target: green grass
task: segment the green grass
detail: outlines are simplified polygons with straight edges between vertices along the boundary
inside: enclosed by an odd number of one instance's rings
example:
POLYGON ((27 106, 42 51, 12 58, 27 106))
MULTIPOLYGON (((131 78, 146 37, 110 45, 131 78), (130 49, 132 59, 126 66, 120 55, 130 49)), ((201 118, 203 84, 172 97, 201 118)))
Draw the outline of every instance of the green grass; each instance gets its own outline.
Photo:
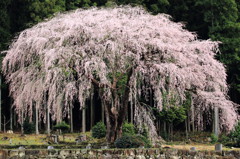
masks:
MULTIPOLYGON (((20 135, 22 134, 12 134, 0 133, 0 145, 7 145, 11 146, 22 145, 47 145, 49 141, 46 134, 38 134, 40 135, 32 134, 27 134, 23 136, 20 135), (5 137, 9 138, 5 140, 2 139, 5 137)), ((63 140, 63 135, 59 135, 60 145, 63 144, 74 145, 75 143, 76 145, 75 140, 78 136, 83 135, 82 133, 72 133, 70 134, 64 134, 64 143, 63 140)), ((87 141, 83 142, 83 144, 91 143, 94 144, 103 143, 107 141, 103 138, 104 139, 96 139, 91 137, 91 133, 89 132, 85 132, 87 133, 83 133, 87 136, 87 141)))

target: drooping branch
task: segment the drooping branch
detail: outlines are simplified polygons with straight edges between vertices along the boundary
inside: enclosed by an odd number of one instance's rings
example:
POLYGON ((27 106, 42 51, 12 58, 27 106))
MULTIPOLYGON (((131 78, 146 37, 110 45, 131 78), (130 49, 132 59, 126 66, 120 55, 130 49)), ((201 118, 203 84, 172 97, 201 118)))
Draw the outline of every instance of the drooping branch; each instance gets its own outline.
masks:
MULTIPOLYGON (((196 114, 203 114, 204 110, 210 112, 213 107, 217 107, 221 110, 220 119, 221 127, 229 131, 233 128, 238 118, 235 104, 228 100, 227 94, 228 88, 226 81, 226 74, 224 66, 213 57, 218 51, 218 43, 208 40, 198 40, 196 34, 183 29, 183 24, 172 22, 168 15, 151 15, 141 8, 125 6, 111 9, 99 9, 93 8, 86 10, 81 10, 59 15, 49 20, 23 31, 12 45, 9 50, 5 51, 6 55, 3 61, 3 71, 10 86, 10 93, 14 100, 13 105, 20 116, 33 115, 33 101, 39 104, 39 112, 43 117, 47 109, 53 120, 57 120, 69 114, 74 102, 78 100, 82 107, 90 96, 91 89, 93 84, 102 91, 101 98, 105 104, 105 109, 112 118, 119 118, 119 123, 123 122, 129 100, 133 104, 136 111, 149 111, 136 104, 139 96, 147 101, 149 97, 149 88, 153 91, 154 106, 160 111, 162 110, 164 92, 169 92, 177 97, 178 105, 184 100, 186 91, 192 90, 194 107, 202 106, 194 109, 196 114), (42 97, 48 92, 47 102, 42 97), (41 103, 47 103, 46 107, 41 103)), ((154 131, 150 116, 141 112, 141 115, 147 118, 152 131, 154 131)), ((139 119, 142 123, 144 120, 139 119)))

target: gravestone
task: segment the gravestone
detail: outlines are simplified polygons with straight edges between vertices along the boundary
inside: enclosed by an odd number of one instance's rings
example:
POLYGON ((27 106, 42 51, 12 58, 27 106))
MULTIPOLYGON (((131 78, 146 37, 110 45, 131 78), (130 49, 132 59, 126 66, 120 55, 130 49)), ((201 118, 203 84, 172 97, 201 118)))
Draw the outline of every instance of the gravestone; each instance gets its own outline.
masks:
POLYGON ((57 144, 58 144, 58 135, 52 134, 50 137, 51 141, 52 141, 57 144))
POLYGON ((86 141, 87 139, 86 135, 81 135, 78 137, 80 140, 81 141, 86 141))
POLYGON ((215 147, 215 151, 222 151, 222 144, 216 144, 215 147))
POLYGON ((77 145, 81 143, 81 140, 77 138, 76 140, 75 138, 76 145, 77 145))
POLYGON ((26 149, 22 146, 21 146, 17 149, 22 150, 26 149))
POLYGON ((101 146, 101 149, 109 149, 109 146, 107 145, 105 146, 101 146))
POLYGON ((55 148, 52 146, 48 146, 47 149, 50 150, 55 148))
POLYGON ((86 147, 86 149, 91 149, 91 144, 89 143, 86 147))

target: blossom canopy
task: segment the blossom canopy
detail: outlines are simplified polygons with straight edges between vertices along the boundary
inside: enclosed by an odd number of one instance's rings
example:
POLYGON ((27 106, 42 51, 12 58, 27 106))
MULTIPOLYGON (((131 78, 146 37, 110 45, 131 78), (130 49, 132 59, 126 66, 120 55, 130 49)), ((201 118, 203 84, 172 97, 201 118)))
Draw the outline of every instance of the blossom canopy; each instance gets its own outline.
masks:
MULTIPOLYGON (((141 122, 147 122, 149 127, 153 127, 151 131, 155 131, 152 119, 143 109, 140 102, 135 102, 140 98, 149 98, 149 89, 153 90, 154 106, 161 111, 163 104, 163 93, 167 92, 178 99, 179 105, 186 99, 186 92, 192 93, 192 101, 195 108, 196 120, 200 128, 202 124, 202 114, 211 110, 215 107, 220 108, 220 120, 221 128, 227 130, 231 130, 236 122, 238 117, 234 103, 229 100, 227 96, 228 87, 226 83, 226 73, 223 65, 213 58, 218 51, 218 43, 210 40, 198 40, 195 34, 184 29, 182 23, 176 23, 171 21, 169 16, 164 14, 152 15, 141 8, 137 7, 133 8, 126 6, 125 7, 109 8, 93 8, 85 10, 79 9, 75 11, 57 15, 53 18, 40 23, 31 28, 22 31, 6 52, 6 56, 3 61, 3 71, 10 86, 10 94, 14 100, 14 105, 18 113, 22 110, 28 115, 32 116, 32 110, 34 105, 39 108, 41 115, 45 117, 46 109, 49 109, 53 119, 58 120, 68 114, 75 100, 79 101, 82 107, 88 97, 89 98, 93 82, 97 80, 98 85, 104 88, 102 96, 105 100, 111 100, 112 96, 111 92, 113 80, 110 76, 118 74, 126 75, 130 68, 132 71, 128 86, 130 90, 129 97, 129 102, 135 104, 135 120, 141 122)), ((115 104, 120 106, 121 99, 115 104)))

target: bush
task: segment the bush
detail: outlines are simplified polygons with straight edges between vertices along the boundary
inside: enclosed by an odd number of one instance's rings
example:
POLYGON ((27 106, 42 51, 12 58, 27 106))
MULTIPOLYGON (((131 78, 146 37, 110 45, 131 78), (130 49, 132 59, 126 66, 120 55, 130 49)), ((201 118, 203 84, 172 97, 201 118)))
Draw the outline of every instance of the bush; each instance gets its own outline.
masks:
POLYGON ((122 129, 123 134, 121 135, 126 136, 130 136, 137 135, 135 133, 135 129, 133 124, 131 123, 124 123, 122 129))
POLYGON ((145 125, 142 130, 143 131, 139 133, 146 138, 149 138, 149 134, 148 129, 145 125))
POLYGON ((143 146, 146 148, 151 148, 152 147, 151 142, 148 138, 142 135, 136 135, 135 137, 139 140, 145 144, 143 146))
POLYGON ((230 137, 227 136, 223 134, 224 135, 221 135, 220 139, 219 137, 219 142, 223 143, 224 144, 228 144, 230 141, 231 140, 230 137))
POLYGON ((106 128, 103 122, 98 122, 94 127, 93 125, 92 132, 92 137, 100 139, 98 138, 102 138, 106 136, 106 128))
POLYGON ((217 142, 218 141, 218 137, 214 134, 211 134, 210 139, 211 137, 211 143, 213 144, 217 142))
POLYGON ((54 129, 57 130, 58 129, 63 131, 64 132, 65 132, 70 129, 70 125, 66 124, 68 123, 62 122, 54 126, 54 129))
POLYGON ((141 146, 144 146, 144 142, 137 137, 135 136, 124 136, 122 137, 117 139, 114 143, 117 149, 118 148, 137 148, 141 146))
POLYGON ((239 123, 235 126, 234 131, 233 129, 229 135, 229 139, 236 144, 235 145, 235 146, 240 147, 240 122, 237 122, 239 123))
POLYGON ((25 121, 23 125, 24 133, 27 134, 31 134, 35 132, 35 125, 34 124, 27 121, 25 121))

